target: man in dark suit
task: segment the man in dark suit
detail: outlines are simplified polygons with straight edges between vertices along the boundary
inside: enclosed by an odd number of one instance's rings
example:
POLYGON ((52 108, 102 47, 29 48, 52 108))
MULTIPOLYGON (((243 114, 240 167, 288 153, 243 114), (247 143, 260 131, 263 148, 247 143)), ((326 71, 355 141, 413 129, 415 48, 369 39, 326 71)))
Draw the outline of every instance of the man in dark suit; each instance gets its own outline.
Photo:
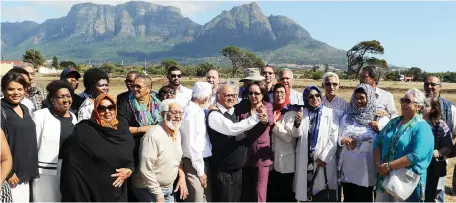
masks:
POLYGON ((133 91, 133 82, 135 78, 135 77, 140 75, 140 73, 136 71, 129 71, 125 80, 126 88, 127 86, 127 91, 122 93, 118 95, 117 96, 117 105, 120 106, 123 102, 128 101, 130 92, 133 91))

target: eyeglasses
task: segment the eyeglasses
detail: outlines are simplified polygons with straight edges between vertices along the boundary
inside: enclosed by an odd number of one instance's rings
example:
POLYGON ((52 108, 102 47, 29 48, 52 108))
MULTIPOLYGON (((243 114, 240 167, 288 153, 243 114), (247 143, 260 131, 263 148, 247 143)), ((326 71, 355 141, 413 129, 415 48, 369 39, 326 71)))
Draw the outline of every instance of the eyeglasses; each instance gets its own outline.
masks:
POLYGON ((279 95, 284 95, 287 93, 279 91, 275 91, 274 94, 279 95))
POLYGON ((177 78, 175 77, 180 78, 182 77, 182 74, 170 74, 171 79, 172 78, 177 78))
POLYGON ((321 97, 321 94, 312 94, 314 95, 310 95, 309 94, 308 99, 316 99, 321 97))
POLYGON ((106 112, 106 110, 110 111, 114 111, 116 107, 113 103, 112 105, 106 106, 100 105, 97 107, 97 111, 100 112, 106 112))
POLYGON ((325 83, 325 87, 326 86, 330 87, 331 85, 335 87, 339 86, 338 85, 338 83, 331 83, 327 82, 329 83, 325 83))
POLYGON ((263 71, 262 74, 265 75, 273 75, 274 73, 273 72, 263 71))
POLYGON ((259 92, 249 92, 248 94, 251 96, 256 95, 254 96, 258 96, 262 94, 259 92))
POLYGON ((133 89, 141 89, 146 87, 147 86, 142 86, 135 84, 136 85, 132 85, 133 89))
POLYGON ((401 98, 400 101, 401 104, 405 104, 410 105, 412 103, 416 103, 414 104, 418 103, 414 101, 410 101, 412 100, 408 98, 401 98))
POLYGON ((229 97, 233 98, 236 98, 237 96, 237 94, 224 94, 224 98, 225 97, 231 98, 229 97))
POLYGON ((165 95, 173 95, 177 93, 174 91, 164 91, 160 94, 165 95))
POLYGON ((430 85, 432 87, 434 87, 442 84, 438 83, 431 83, 425 82, 424 85, 426 87, 430 85))
POLYGON ((182 116, 184 112, 175 110, 171 110, 173 111, 166 111, 174 115, 178 115, 182 116))

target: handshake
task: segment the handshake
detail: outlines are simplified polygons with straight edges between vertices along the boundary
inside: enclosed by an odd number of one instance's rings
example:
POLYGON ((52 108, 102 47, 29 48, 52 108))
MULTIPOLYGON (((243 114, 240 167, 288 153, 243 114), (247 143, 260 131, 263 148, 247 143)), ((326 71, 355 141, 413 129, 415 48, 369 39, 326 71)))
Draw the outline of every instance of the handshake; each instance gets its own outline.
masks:
POLYGON ((259 119, 262 124, 266 124, 270 121, 268 121, 268 116, 266 106, 262 105, 256 108, 258 109, 256 109, 257 115, 259 119))

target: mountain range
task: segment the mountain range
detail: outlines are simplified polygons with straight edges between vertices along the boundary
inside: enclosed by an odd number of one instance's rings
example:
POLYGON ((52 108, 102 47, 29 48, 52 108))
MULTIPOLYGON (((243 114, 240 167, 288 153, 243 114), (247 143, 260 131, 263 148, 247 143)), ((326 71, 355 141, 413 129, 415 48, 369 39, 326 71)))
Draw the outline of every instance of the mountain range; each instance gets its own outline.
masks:
POLYGON ((278 15, 265 16, 256 2, 233 7, 230 11, 224 11, 206 24, 201 25, 182 15, 180 9, 172 6, 164 6, 146 2, 133 1, 114 6, 89 3, 74 4, 66 16, 55 19, 49 19, 40 24, 30 21, 12 23, 8 22, 1 23, 1 49, 3 57, 9 59, 20 59, 25 50, 32 48, 40 50, 48 58, 56 56, 61 60, 73 60, 79 62, 100 62, 105 61, 118 62, 123 61, 140 62, 145 60, 150 61, 159 61, 166 58, 176 60, 182 63, 199 63, 205 60, 220 60, 220 49, 226 46, 237 46, 254 52, 262 58, 265 62, 275 64, 283 63, 300 64, 330 63, 335 64, 345 64, 345 51, 337 49, 325 43, 312 38, 309 32, 294 21, 284 16, 278 15))

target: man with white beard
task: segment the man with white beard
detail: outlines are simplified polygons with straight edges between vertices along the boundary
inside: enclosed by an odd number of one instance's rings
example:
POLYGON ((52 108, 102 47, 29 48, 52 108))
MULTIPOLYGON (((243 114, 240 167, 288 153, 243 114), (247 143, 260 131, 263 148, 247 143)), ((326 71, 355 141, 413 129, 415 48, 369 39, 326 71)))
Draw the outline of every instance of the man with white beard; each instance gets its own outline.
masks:
POLYGON ((140 202, 174 202, 174 192, 180 190, 180 199, 185 199, 188 194, 185 177, 182 167, 181 162, 183 152, 181 145, 181 138, 179 130, 181 123, 183 113, 183 109, 179 101, 175 99, 166 99, 160 105, 160 110, 163 121, 149 129, 145 134, 141 140, 139 151, 140 162, 132 178, 133 186, 133 191, 135 195, 140 202), (177 177, 179 177, 176 190, 173 188, 173 184, 177 177))
POLYGON ((184 109, 184 113, 180 130, 182 137, 183 161, 183 168, 186 178, 189 194, 189 195, 186 201, 191 202, 211 202, 211 189, 209 167, 209 159, 212 155, 212 145, 206 132, 205 111, 211 103, 212 85, 207 82, 195 82, 192 94, 192 99, 184 109))

